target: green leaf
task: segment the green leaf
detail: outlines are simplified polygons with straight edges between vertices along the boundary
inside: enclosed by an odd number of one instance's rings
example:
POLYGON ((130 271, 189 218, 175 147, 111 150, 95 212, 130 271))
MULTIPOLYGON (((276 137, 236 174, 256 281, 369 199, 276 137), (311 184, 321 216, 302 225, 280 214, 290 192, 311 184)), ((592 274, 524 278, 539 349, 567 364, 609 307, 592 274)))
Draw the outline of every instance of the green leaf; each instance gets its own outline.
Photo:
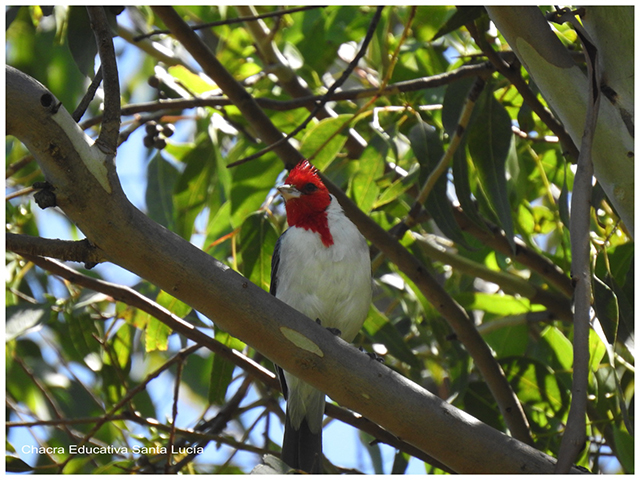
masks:
POLYGON ((522 324, 516 325, 509 325, 489 332, 483 335, 483 338, 495 353, 497 359, 499 359, 522 354, 526 349, 528 342, 528 327, 525 320, 522 324))
POLYGON ((462 406, 464 411, 481 421, 501 431, 504 430, 503 422, 499 410, 491 393, 485 382, 471 381, 468 385, 462 397, 462 406))
POLYGON ((41 305, 12 305, 5 308, 6 319, 5 336, 5 343, 30 332, 39 327, 47 317, 50 310, 49 308, 41 305))
POLYGON ((545 364, 536 360, 524 357, 514 357, 501 362, 506 376, 520 400, 524 403, 535 406, 546 411, 546 415, 551 416, 563 413, 568 409, 568 392, 565 386, 561 385, 554 371, 545 364))
MULTIPOLYGON (((590 354, 589 369, 591 371, 595 371, 599 368, 601 363, 604 356, 607 352, 607 345, 602 341, 607 339, 601 339, 596 332, 592 329, 590 329, 589 334, 589 356, 590 354)), ((613 361, 613 357, 611 360, 613 361)))
POLYGON ((438 31, 431 40, 432 42, 442 36, 446 34, 450 33, 471 22, 478 18, 482 15, 486 14, 484 6, 456 6, 457 10, 438 31))
POLYGON ((216 85, 210 83, 199 75, 191 71, 182 65, 177 65, 168 67, 168 72, 183 86, 187 88, 189 92, 195 95, 199 95, 213 90, 217 88, 216 85))
POLYGON ((343 128, 344 124, 353 117, 353 115, 343 114, 336 117, 323 119, 306 131, 303 138, 299 149, 301 154, 306 158, 314 157, 310 160, 319 170, 324 171, 333 161, 342 149, 348 137, 348 126, 343 128))
POLYGON ((130 369, 132 357, 133 339, 135 333, 133 327, 127 323, 122 323, 116 332, 112 342, 113 354, 114 352, 113 358, 117 363, 117 364, 123 372, 128 373, 130 369))
POLYGON ((634 439, 627 431, 613 425, 613 434, 615 445, 615 451, 625 473, 632 474, 634 473, 634 439))
MULTIPOLYGON (((466 101, 468 95, 471 88, 475 82, 475 78, 469 77, 452 82, 447 86, 443 100, 442 117, 442 124, 445 131, 449 137, 453 136, 458 126, 460 114, 466 101)), ((478 104, 476 104, 470 121, 473 121, 474 115, 477 115, 478 104)))
POLYGON ((203 135, 192 150, 183 158, 186 168, 177 180, 174 189, 175 194, 173 199, 175 211, 175 231, 184 238, 189 240, 193 232, 196 218, 207 204, 212 190, 212 179, 216 166, 217 150, 209 139, 209 135, 203 135))
POLYGON ((97 47, 94 34, 91 28, 86 6, 70 6, 68 14, 67 41, 73 58, 80 71, 85 75, 93 78, 94 70, 94 63, 97 52, 97 47))
POLYGON ((526 133, 534 130, 535 126, 535 122, 533 118, 533 112, 531 108, 527 102, 523 102, 522 105, 518 111, 517 118, 518 123, 520 130, 526 133))
POLYGON ((6 471, 15 473, 20 472, 25 472, 32 471, 35 469, 21 459, 15 456, 11 455, 5 455, 5 461, 6 471))
POLYGON ((271 265, 271 260, 278 237, 278 233, 264 212, 256 212, 246 218, 242 225, 240 232, 240 246, 239 253, 242 259, 242 264, 240 270, 242 274, 254 283, 267 291, 270 285, 271 265))
POLYGON ((386 188, 381 193, 374 203, 372 209, 377 209, 397 199, 405 192, 415 184, 419 176, 419 166, 414 164, 414 165, 407 175, 399 178, 386 188))
POLYGON ((389 353, 399 360, 406 363, 412 367, 419 368, 419 362, 416 357, 407 344, 404 338, 395 327, 376 307, 372 305, 367 318, 363 326, 365 333, 374 341, 383 344, 388 349, 389 353))
POLYGON ((483 230, 488 231, 488 227, 478 211, 478 207, 472 197, 471 188, 469 181, 469 167, 467 162, 466 145, 464 137, 454 154, 452 167, 453 181, 457 198, 464 213, 472 222, 483 230))
POLYGON ((353 197, 356 203, 361 210, 366 213, 370 213, 380 190, 376 182, 384 174, 384 160, 379 151, 370 145, 364 151, 358 162, 358 169, 352 178, 351 189, 353 197))
POLYGON ((69 313, 65 312, 64 316, 68 326, 68 330, 74 347, 81 358, 85 357, 96 350, 96 342, 94 335, 98 335, 98 331, 94 323, 88 313, 78 312, 69 313))
MULTIPOLYGON (((271 152, 257 159, 233 168, 233 177, 230 195, 231 223, 232 228, 241 226, 246 217, 259 209, 266 199, 269 193, 275 186, 277 178, 282 171, 282 165, 271 152)), ((254 146, 243 149, 233 150, 233 156, 229 153, 229 161, 232 162, 238 158, 250 155, 258 151, 254 146)))
POLYGON ((168 310, 172 313, 181 318, 185 317, 192 311, 192 307, 186 304, 164 291, 160 291, 156 298, 156 303, 157 303, 168 310))
POLYGON ((145 352, 151 352, 157 350, 166 351, 168 347, 168 338, 172 331, 169 327, 154 317, 150 317, 145 332, 145 352))
POLYGON ((499 316, 508 316, 525 314, 532 310, 531 304, 527 299, 520 297, 516 297, 509 295, 465 292, 455 296, 455 298, 465 309, 472 310, 477 310, 499 316))
MULTIPOLYGON (((468 249, 472 249, 467 242, 462 231, 454 218, 451 204, 447 195, 448 181, 446 171, 436 182, 426 201, 424 206, 444 234, 451 240, 468 249)), ((424 183, 430 174, 436 167, 444 154, 442 143, 435 129, 421 120, 409 131, 409 138, 413 152, 420 165, 420 180, 424 183)))
POLYGON ((571 389, 573 361, 573 348, 571 343, 563 333, 557 328, 552 326, 548 326, 543 331, 531 352, 531 357, 554 370, 566 388, 571 389))
POLYGON ((147 214, 151 219, 173 231, 175 227, 173 200, 173 195, 174 187, 179 176, 179 171, 158 153, 150 162, 147 169, 147 188, 145 197, 147 208, 147 214))
MULTIPOLYGON (((227 390, 231 381, 235 365, 220 355, 213 354, 211 376, 209 386, 209 401, 214 404, 219 405, 224 404, 227 390)), ((241 351, 244 347, 244 343, 236 339, 227 333, 216 328, 215 339, 230 348, 241 351)))
POLYGON ((505 166, 511 147, 513 139, 510 117, 506 110, 493 96, 492 89, 487 87, 483 92, 478 100, 476 107, 478 115, 468 129, 467 138, 470 153, 477 170, 480 183, 488 201, 500 224, 513 251, 515 251, 511 211, 507 189, 507 182, 505 166))

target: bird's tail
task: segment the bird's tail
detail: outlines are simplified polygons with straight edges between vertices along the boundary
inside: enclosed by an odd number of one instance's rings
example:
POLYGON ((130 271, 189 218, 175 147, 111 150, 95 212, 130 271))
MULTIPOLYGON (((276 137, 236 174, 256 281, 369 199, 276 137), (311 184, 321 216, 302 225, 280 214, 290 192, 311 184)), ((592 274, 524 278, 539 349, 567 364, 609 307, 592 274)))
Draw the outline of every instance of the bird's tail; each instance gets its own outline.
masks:
POLYGON ((313 433, 309 428, 306 417, 303 419, 299 429, 295 429, 290 420, 289 412, 287 410, 285 425, 285 429, 282 450, 282 460, 291 467, 297 469, 310 473, 322 473, 322 429, 317 433, 313 433))

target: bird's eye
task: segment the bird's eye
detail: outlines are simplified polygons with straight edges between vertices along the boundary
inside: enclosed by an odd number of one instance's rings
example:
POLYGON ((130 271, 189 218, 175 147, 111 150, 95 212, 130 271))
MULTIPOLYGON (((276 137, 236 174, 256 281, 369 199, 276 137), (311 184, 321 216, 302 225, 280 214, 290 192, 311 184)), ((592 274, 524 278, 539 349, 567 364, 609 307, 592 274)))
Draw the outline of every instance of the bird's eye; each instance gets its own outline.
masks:
POLYGON ((318 187, 314 184, 310 182, 304 185, 301 190, 303 194, 311 194, 318 190, 318 187))

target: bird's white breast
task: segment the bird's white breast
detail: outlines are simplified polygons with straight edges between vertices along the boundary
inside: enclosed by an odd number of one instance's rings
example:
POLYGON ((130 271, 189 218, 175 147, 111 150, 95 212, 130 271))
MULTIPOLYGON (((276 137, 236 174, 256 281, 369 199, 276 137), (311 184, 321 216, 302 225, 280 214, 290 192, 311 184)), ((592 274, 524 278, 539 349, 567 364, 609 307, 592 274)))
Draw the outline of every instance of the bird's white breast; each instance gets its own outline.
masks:
POLYGON ((276 297, 313 319, 319 318, 324 327, 338 328, 341 332, 341 337, 347 341, 352 341, 357 334, 366 318, 371 300, 372 285, 369 252, 365 239, 350 220, 345 216, 336 200, 332 197, 332 202, 327 210, 329 227, 334 244, 327 248, 322 242, 318 233, 298 227, 290 227, 282 241, 280 248, 280 262, 277 275, 278 285, 276 297))

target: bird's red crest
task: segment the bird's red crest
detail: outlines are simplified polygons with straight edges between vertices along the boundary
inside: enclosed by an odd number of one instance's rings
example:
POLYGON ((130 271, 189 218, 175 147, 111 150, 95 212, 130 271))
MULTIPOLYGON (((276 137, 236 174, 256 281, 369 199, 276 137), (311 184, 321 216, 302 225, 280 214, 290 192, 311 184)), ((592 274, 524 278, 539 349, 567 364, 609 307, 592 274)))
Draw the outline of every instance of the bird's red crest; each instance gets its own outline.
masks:
POLYGON ((333 245, 333 239, 328 227, 326 210, 331 201, 329 192, 318 174, 318 170, 305 159, 297 164, 291 171, 284 183, 296 188, 301 194, 298 198, 291 198, 286 203, 287 218, 290 226, 295 226, 316 232, 320 235, 325 246, 333 245))
POLYGON ((291 171, 285 181, 286 184, 293 185, 299 187, 309 182, 316 184, 316 186, 324 186, 318 174, 318 169, 307 160, 306 159, 299 162, 291 171))

